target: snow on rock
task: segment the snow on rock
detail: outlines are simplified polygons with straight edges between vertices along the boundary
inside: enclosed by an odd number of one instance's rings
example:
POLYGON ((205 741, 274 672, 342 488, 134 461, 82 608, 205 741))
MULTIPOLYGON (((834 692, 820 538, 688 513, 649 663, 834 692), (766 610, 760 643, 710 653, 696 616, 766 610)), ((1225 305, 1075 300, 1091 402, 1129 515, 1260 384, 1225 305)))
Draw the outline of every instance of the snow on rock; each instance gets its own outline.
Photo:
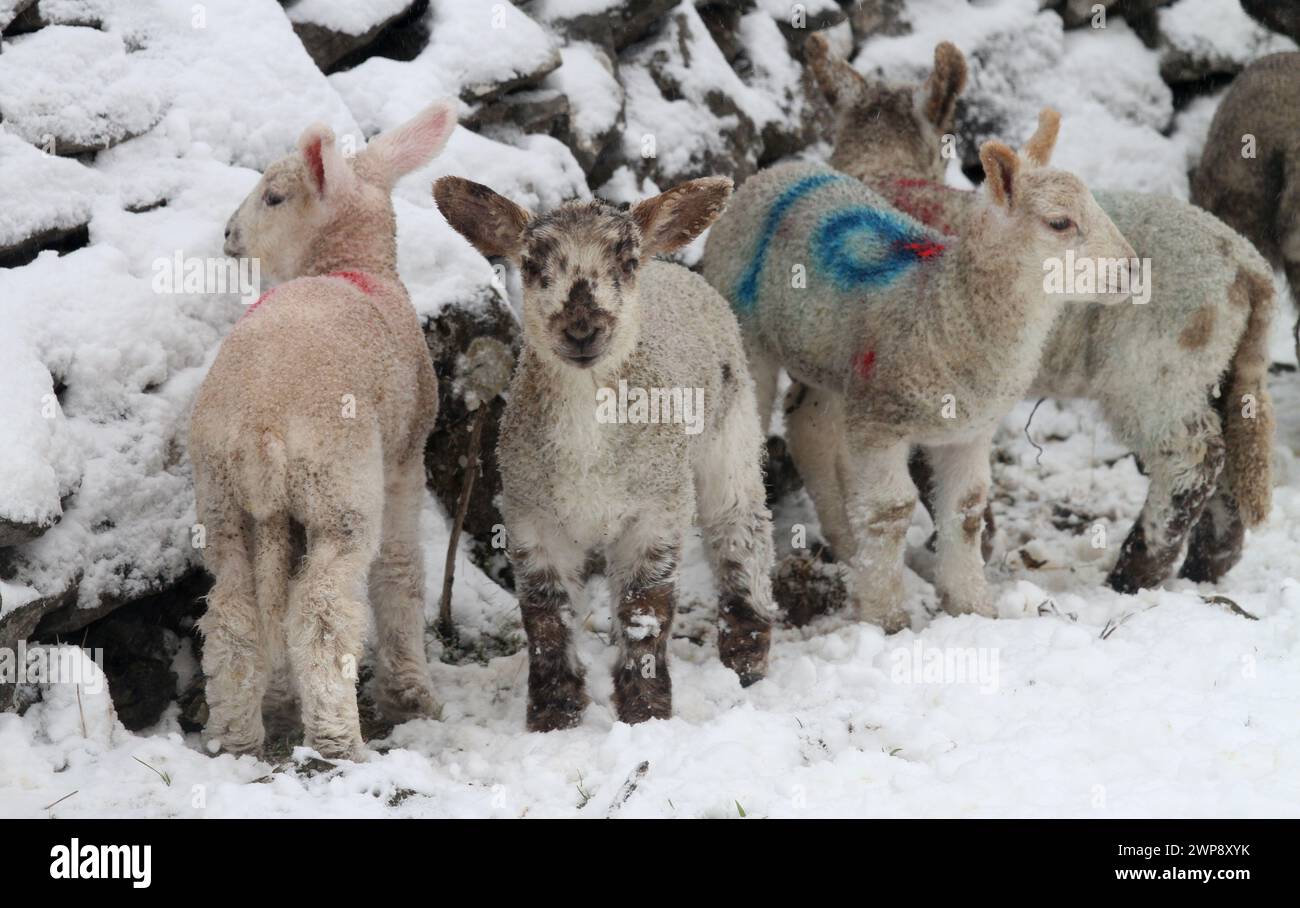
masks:
POLYGON ((676 4, 679 0, 533 0, 527 7, 528 13, 551 30, 571 41, 596 43, 611 54, 645 37, 676 4))
POLYGON ((60 155, 74 155, 109 146, 146 131, 157 122, 163 102, 161 90, 148 66, 138 64, 138 58, 127 55, 122 36, 88 28, 53 26, 8 41, 0 58, 0 113, 9 129, 33 144, 60 155))
POLYGON ((1181 0, 1157 12, 1162 48, 1160 64, 1162 76, 1171 83, 1196 81, 1211 75, 1236 74, 1251 61, 1269 53, 1297 50, 1297 42, 1273 32, 1250 17, 1238 3, 1224 3, 1219 0, 1181 0))
POLYGON ((413 10, 417 0, 376 0, 372 3, 360 4, 345 0, 296 0, 286 11, 294 29, 308 53, 322 71, 329 71, 348 57, 374 43, 387 28, 413 10))
POLYGON ((602 151, 615 139, 623 109, 623 90, 614 73, 614 63, 606 52, 595 45, 584 43, 574 43, 561 49, 562 65, 548 76, 544 84, 560 92, 568 99, 570 143, 576 157, 587 171, 594 166, 602 151))
POLYGON ((399 61, 375 56, 350 70, 330 76, 331 83, 352 109, 371 109, 372 117, 361 122, 367 134, 406 119, 438 97, 460 96, 465 112, 514 88, 537 83, 562 63, 557 42, 533 20, 510 4, 484 0, 433 0, 423 18, 430 35, 427 47, 412 61, 399 61))
POLYGON ((762 150, 761 130, 789 119, 778 101, 743 83, 710 36, 692 3, 682 2, 658 34, 629 51, 622 60, 620 70, 627 94, 625 110, 626 124, 623 139, 623 158, 642 176, 649 176, 666 188, 679 181, 715 173, 730 173, 738 182, 756 171, 762 150))
POLYGON ((9 132, 0 123, 0 196, 5 200, 0 209, 0 262, 16 264, 32 241, 52 233, 63 233, 87 225, 93 196, 102 189, 103 182, 96 173, 76 163, 45 153, 9 132))

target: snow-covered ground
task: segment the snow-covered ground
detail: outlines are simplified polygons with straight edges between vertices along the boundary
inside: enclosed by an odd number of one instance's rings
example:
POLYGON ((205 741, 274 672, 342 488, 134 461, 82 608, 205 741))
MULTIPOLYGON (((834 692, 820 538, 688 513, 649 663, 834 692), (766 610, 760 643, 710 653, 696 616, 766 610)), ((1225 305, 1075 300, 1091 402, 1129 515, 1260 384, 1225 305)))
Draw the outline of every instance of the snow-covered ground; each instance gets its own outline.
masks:
MULTIPOLYGON (((999 536, 989 571, 999 593, 999 619, 936 615, 933 587, 911 575, 913 628, 892 637, 841 614, 775 635, 769 677, 746 690, 716 658, 710 581, 698 540, 689 542, 672 650, 675 718, 631 727, 615 721, 610 703, 610 617, 604 581, 593 580, 579 639, 593 701, 578 729, 541 735, 524 732, 527 664, 514 599, 463 558, 453 601, 463 643, 453 664, 432 634, 427 642, 443 718, 408 723, 373 741, 371 760, 328 768, 301 752, 277 763, 207 753, 198 735, 182 733, 174 704, 155 728, 131 734, 117 722, 102 684, 52 685, 24 714, 0 713, 0 816, 754 816, 1247 816, 1300 815, 1300 374, 1280 373, 1271 380, 1279 416, 1273 515, 1248 540, 1243 561, 1216 587, 1172 580, 1162 589, 1123 597, 1101 583, 1144 497, 1146 481, 1087 404, 1044 402, 1028 430, 1043 448, 1041 460, 1023 432, 1032 401, 1007 416, 995 466, 999 536)), ((30 102, 13 76, 24 55, 50 59, 51 84, 122 82, 79 97, 148 132, 81 164, 39 153, 26 137, 0 132, 0 241, 33 223, 65 228, 90 218, 90 245, 0 273, 0 504, 26 521, 62 520, 31 547, 22 581, 0 581, 0 615, 81 575, 81 598, 139 594, 157 574, 175 575, 195 559, 185 542, 194 516, 181 444, 188 403, 222 335, 242 310, 234 294, 154 293, 155 261, 173 256, 219 256, 222 224, 267 163, 291 148, 298 131, 318 118, 359 137, 398 123, 432 98, 559 52, 553 36, 522 18, 499 45, 475 40, 475 29, 449 12, 436 23, 459 55, 424 54, 410 62, 375 59, 328 78, 313 66, 273 0, 208 0, 204 29, 194 29, 189 4, 84 0, 109 22, 103 48, 65 49, 54 26, 6 42, 0 61, 0 96, 30 102), (41 416, 58 382, 66 385, 55 420, 41 416)), ((1201 98, 1176 116, 1158 60, 1118 18, 1104 35, 1032 27, 1019 66, 973 77, 972 91, 996 91, 1007 71, 1022 80, 1016 111, 1052 100, 1066 115, 1059 158, 1094 184, 1182 194, 1217 98, 1201 98)), ((397 188, 401 271, 422 314, 487 291, 491 270, 433 209, 428 186, 440 174, 467 175, 536 208, 590 192, 572 153, 549 135, 499 141, 460 128, 441 157, 397 188)), ((948 37, 966 49, 1037 10, 1037 0, 921 0, 931 8, 910 36, 871 39, 856 65, 902 78, 922 73, 935 40, 948 37)), ((1203 0, 1180 0, 1170 28, 1249 59, 1266 48, 1232 2, 1218 20, 1203 0)), ((596 132, 614 116, 587 87, 607 76, 586 47, 571 46, 547 82, 573 94, 596 132)), ((447 517, 429 496, 424 515, 430 621, 435 615, 447 535, 447 517)), ((802 493, 777 511, 778 546, 787 553, 793 524, 817 525, 802 493)), ((629 121, 655 110, 647 85, 631 80, 629 121)), ((1275 327, 1275 360, 1293 363, 1286 306, 1275 327)), ((928 521, 920 509, 909 539, 923 574, 928 521)), ((645 189, 625 167, 607 186, 629 197, 645 189)), ((782 113, 759 93, 743 99, 760 120, 782 113)), ((753 20, 742 31, 771 49, 774 30, 753 20)), ((59 94, 39 116, 81 116, 59 94)), ((187 648, 175 662, 182 684, 197 670, 187 648)), ((490 16, 492 3, 459 6, 490 16)))

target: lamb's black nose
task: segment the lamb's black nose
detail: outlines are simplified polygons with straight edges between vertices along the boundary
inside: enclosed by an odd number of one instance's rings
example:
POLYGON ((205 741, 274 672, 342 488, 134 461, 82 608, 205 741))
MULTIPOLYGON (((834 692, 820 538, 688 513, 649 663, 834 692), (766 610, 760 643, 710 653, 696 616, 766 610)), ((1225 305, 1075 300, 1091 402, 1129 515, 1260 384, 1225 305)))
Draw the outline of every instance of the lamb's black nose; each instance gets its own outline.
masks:
POLYGON ((590 343, 596 333, 596 329, 589 324, 582 324, 582 325, 566 327, 564 333, 567 340, 577 348, 581 349, 590 343))

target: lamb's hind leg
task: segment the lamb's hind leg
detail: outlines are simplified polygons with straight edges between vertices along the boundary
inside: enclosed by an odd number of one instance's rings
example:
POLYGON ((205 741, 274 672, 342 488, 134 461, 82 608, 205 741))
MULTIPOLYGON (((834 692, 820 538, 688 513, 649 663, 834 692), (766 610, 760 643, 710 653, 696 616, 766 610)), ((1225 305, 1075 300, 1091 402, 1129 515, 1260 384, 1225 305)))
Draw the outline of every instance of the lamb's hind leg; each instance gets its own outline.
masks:
POLYGON ((1207 407, 1188 422, 1185 434, 1181 438, 1167 439, 1142 457, 1150 478, 1149 491, 1141 513, 1121 547, 1119 557, 1107 580, 1108 586, 1122 593, 1131 593, 1158 585, 1168 577, 1192 527, 1196 524, 1216 488, 1216 482, 1225 460, 1225 450, 1217 415, 1207 407))
POLYGON ((654 514, 641 513, 631 521, 609 550, 609 579, 615 614, 619 653, 614 672, 614 702, 619 720, 633 724, 653 718, 670 718, 672 711, 672 688, 667 659, 667 651, 676 605, 676 577, 682 536, 685 522, 654 514))
POLYGON ((718 647, 722 663, 736 672, 743 687, 760 680, 766 673, 772 621, 771 575, 773 556, 771 517, 765 504, 760 465, 759 428, 744 399, 730 413, 695 469, 697 511, 719 591, 718 647))
POLYGON ((856 540, 856 551, 850 563, 852 597, 862 619, 878 624, 889 634, 908 626, 909 619, 904 609, 903 550, 906 534, 916 502, 916 492, 907 471, 908 444, 898 441, 883 445, 861 432, 853 433, 851 425, 847 439, 851 467, 845 477, 847 513, 856 540))
POLYGON ((579 723, 588 700, 585 690, 585 673, 575 651, 568 616, 586 561, 586 550, 565 539, 561 530, 551 525, 535 526, 515 524, 509 527, 512 544, 510 556, 515 575, 523 626, 527 637, 528 679, 527 730, 542 732, 572 727, 579 723))
POLYGON ((841 478, 848 468, 848 460, 843 437, 843 398, 836 393, 797 383, 792 385, 786 400, 786 439, 792 459, 813 501, 823 535, 837 559, 846 562, 852 558, 855 544, 845 508, 845 499, 841 478))
POLYGON ((259 612, 265 623, 265 641, 269 679, 262 706, 263 720, 269 736, 278 739, 296 739, 301 733, 301 717, 288 661, 287 644, 287 619, 290 577, 295 559, 293 525, 287 512, 282 511, 257 521, 254 530, 254 563, 256 596, 259 612))
POLYGON ((991 481, 989 462, 991 437, 983 436, 970 442, 929 448, 927 452, 934 474, 934 509, 938 554, 935 579, 942 607, 950 614, 974 613, 992 618, 995 613, 984 572, 982 549, 984 515, 991 481))
POLYGON ((419 520, 424 491, 424 468, 422 458, 414 457, 408 463, 397 465, 386 478, 383 526, 379 555, 369 571, 370 596, 376 624, 377 685, 380 708, 388 719, 399 722, 412 718, 436 716, 438 706, 432 690, 424 644, 424 568, 419 536, 419 520))
POLYGON ((216 580, 207 601, 207 610, 198 623, 204 638, 202 663, 209 716, 205 731, 208 738, 231 753, 256 753, 262 750, 265 735, 261 711, 267 680, 266 622, 258 610, 251 554, 251 520, 228 492, 198 475, 199 519, 208 532, 203 559, 216 580))

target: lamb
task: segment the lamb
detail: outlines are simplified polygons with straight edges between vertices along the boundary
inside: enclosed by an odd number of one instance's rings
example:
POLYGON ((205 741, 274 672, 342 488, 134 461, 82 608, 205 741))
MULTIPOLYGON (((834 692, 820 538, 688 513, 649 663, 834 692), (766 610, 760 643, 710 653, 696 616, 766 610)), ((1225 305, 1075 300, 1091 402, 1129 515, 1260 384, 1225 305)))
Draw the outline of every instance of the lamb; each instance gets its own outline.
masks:
POLYGON ((906 470, 910 445, 930 446, 936 465, 937 580, 942 605, 948 613, 994 615, 977 540, 989 488, 990 441, 998 422, 1029 386, 1046 336, 1064 302, 1122 302, 1132 249, 1075 176, 1047 166, 1060 120, 1054 111, 1044 109, 1039 133, 1027 144, 1024 160, 1002 143, 988 142, 980 150, 988 184, 971 215, 972 229, 955 239, 936 232, 898 211, 858 180, 822 165, 796 164, 774 167, 750 179, 708 236, 701 273, 729 297, 740 318, 762 415, 769 415, 781 366, 798 382, 843 396, 842 480, 850 539, 850 592, 862 617, 895 632, 908 622, 903 607, 903 542, 917 496, 906 470), (1068 287, 1050 293, 1043 284, 1043 262, 1069 254, 1120 263, 1100 288, 1068 287))
MULTIPOLYGON (((1097 401, 1116 436, 1135 451, 1151 480, 1146 503, 1124 542, 1106 583, 1122 593, 1158 585, 1170 574, 1185 543, 1189 545, 1180 576, 1199 582, 1217 582, 1240 558, 1246 528, 1262 523, 1270 510, 1273 409, 1267 386, 1267 339, 1273 308, 1273 288, 1266 263, 1244 238, 1202 210, 1175 199, 1130 192, 1096 192, 1098 202, 1153 269, 1150 301, 1142 306, 1072 307, 1064 311, 1049 336, 1030 395, 1086 398, 1097 401)), ((932 97, 936 81, 960 91, 961 80, 930 78, 924 85, 904 88, 870 84, 843 60, 829 58, 825 43, 816 36, 809 41, 810 64, 819 84, 838 105, 836 155, 845 167, 922 222, 960 234, 978 203, 977 195, 934 182, 943 165, 940 141, 925 121, 909 128, 932 138, 928 145, 899 146, 890 135, 877 132, 863 112, 876 108, 879 93, 909 91, 916 97, 914 119, 925 120, 923 100, 932 97)), ((839 404, 818 389, 807 389, 787 418, 789 448, 815 500, 833 549, 849 538, 832 456, 839 404)), ((960 52, 948 45, 944 71, 959 71, 960 52)))
POLYGON ((588 699, 566 616, 582 587, 589 557, 604 553, 614 606, 620 655, 614 669, 614 703, 619 720, 631 723, 671 716, 672 696, 667 650, 675 608, 675 582, 684 532, 697 514, 720 593, 718 645, 722 662, 747 686, 765 676, 770 635, 772 538, 761 473, 762 437, 737 322, 724 301, 703 280, 680 265, 649 259, 685 246, 713 222, 732 190, 726 178, 695 179, 623 211, 600 202, 572 202, 537 216, 479 184, 447 176, 435 184, 435 200, 448 221, 485 256, 504 256, 522 266, 524 346, 502 422, 498 451, 503 483, 501 502, 529 653, 527 728, 537 732, 578 724, 588 699), (652 419, 634 399, 677 394, 692 410, 684 424, 652 419))
MULTIPOLYGON (((1215 113, 1191 188, 1192 201, 1218 216, 1252 242, 1274 268, 1284 269, 1295 306, 1300 313, 1300 51, 1272 54, 1255 61, 1236 77, 1215 113)), ((1296 343, 1300 351, 1300 321, 1296 324, 1296 343)))
POLYGON ((326 757, 363 758, 355 685, 366 623, 364 589, 368 582, 377 631, 376 678, 381 710, 394 721, 437 714, 424 648, 423 567, 417 527, 424 486, 423 450, 437 413, 437 384, 420 323, 396 269, 396 223, 390 195, 395 181, 437 155, 456 126, 454 103, 436 103, 407 123, 376 138, 352 160, 344 159, 329 128, 316 124, 301 135, 298 152, 273 163, 227 224, 225 250, 231 256, 256 256, 275 286, 246 311, 222 344, 195 400, 190 437, 199 522, 206 529, 205 563, 216 578, 201 625, 209 718, 206 733, 219 747, 234 753, 260 752, 267 732, 262 716, 279 723, 298 697, 305 742, 326 757))

